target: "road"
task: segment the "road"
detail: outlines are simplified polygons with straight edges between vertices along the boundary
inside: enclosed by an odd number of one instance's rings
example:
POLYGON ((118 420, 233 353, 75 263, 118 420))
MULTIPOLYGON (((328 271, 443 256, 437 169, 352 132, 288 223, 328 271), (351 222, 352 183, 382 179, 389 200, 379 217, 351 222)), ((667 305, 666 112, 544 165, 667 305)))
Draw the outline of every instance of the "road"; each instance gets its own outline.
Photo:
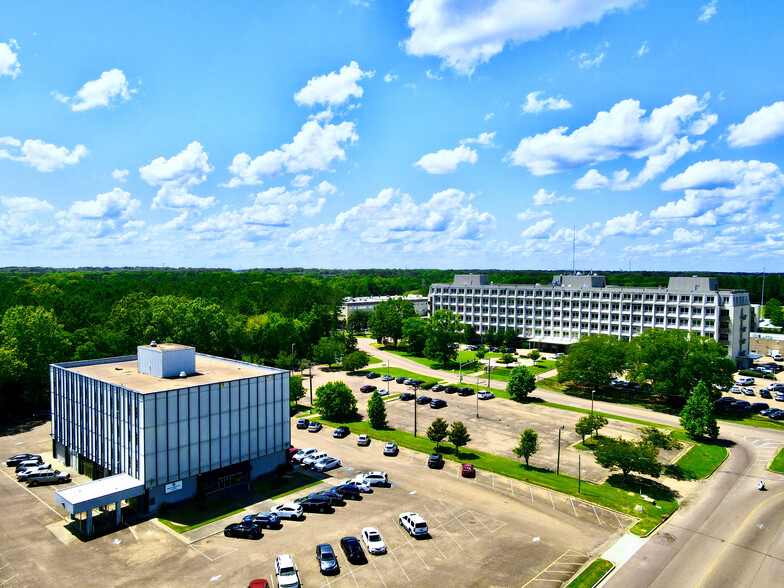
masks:
MULTIPOLYGON (((614 587, 642 586, 681 587, 767 586, 778 585, 784 577, 784 513, 784 476, 767 471, 767 465, 784 443, 784 431, 758 428, 722 422, 720 438, 730 445, 730 456, 711 478, 698 482, 702 487, 697 498, 686 504, 661 526, 637 552, 608 578, 604 585, 614 587), (759 492, 756 485, 763 478, 768 491, 759 492)), ((428 376, 455 381, 455 374, 432 369, 410 360, 372 347, 369 339, 359 339, 359 348, 398 367, 428 376)), ((677 417, 641 408, 596 401, 595 410, 614 415, 639 419, 671 426, 679 426, 677 417)), ((590 409, 591 401, 537 388, 536 395, 546 401, 590 409)))

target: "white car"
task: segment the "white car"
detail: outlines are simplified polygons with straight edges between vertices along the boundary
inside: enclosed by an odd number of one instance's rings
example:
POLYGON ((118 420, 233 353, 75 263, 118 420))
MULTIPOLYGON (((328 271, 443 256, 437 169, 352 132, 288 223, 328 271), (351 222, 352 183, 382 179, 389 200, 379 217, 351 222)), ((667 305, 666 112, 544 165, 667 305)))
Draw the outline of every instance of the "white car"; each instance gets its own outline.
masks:
POLYGON ((282 519, 301 519, 303 516, 303 507, 293 503, 285 503, 283 504, 274 506, 270 508, 270 512, 271 512, 277 515, 282 519))
POLYGON ((296 566, 291 555, 281 555, 276 558, 275 563, 275 571, 277 582, 279 588, 298 588, 301 586, 296 566))
POLYGON ((313 447, 303 449, 299 451, 292 457, 292 461, 296 463, 301 462, 304 458, 317 452, 317 448, 313 447))
POLYGON ((326 452, 315 452, 303 458, 301 462, 302 466, 312 466, 315 462, 329 456, 326 452))
POLYGON ((730 390, 731 393, 735 393, 738 394, 742 393, 742 388, 739 386, 732 386, 730 390))
POLYGON ((424 519, 420 515, 410 512, 408 513, 401 513, 399 516, 399 524, 412 536, 423 536, 428 534, 428 528, 424 519))
POLYGON ((740 377, 736 382, 737 385, 744 386, 752 385, 755 383, 755 379, 753 377, 743 376, 745 377, 740 377))
POLYGON ((336 468, 341 467, 341 463, 340 459, 331 457, 326 457, 316 461, 313 465, 313 467, 316 471, 323 472, 336 468))
POLYGON ((482 399, 482 400, 494 398, 494 394, 490 391, 486 390, 482 390, 477 394, 478 399, 482 399))
POLYGON ((359 478, 361 477, 362 481, 372 486, 383 485, 388 485, 388 477, 385 472, 375 471, 371 471, 356 477, 359 478))
POLYGON ((389 391, 384 389, 377 390, 379 396, 385 396, 389 395, 389 391))
POLYGON ((376 528, 370 527, 366 528, 362 529, 361 537, 369 553, 376 555, 384 554, 388 550, 380 534, 376 528))
POLYGON ((362 446, 369 446, 371 441, 369 435, 365 434, 361 434, 360 436, 359 434, 357 441, 357 445, 362 446))
POLYGON ((361 475, 346 481, 345 480, 344 484, 355 486, 360 492, 365 493, 369 493, 373 492, 371 485, 364 481, 361 475))

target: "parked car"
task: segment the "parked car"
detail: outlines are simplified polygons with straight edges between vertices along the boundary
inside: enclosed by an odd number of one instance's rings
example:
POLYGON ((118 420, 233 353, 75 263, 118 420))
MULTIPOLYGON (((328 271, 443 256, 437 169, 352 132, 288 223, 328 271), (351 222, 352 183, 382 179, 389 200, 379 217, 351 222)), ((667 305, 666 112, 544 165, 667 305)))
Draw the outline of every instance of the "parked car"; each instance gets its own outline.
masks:
POLYGON ((744 386, 752 385, 755 383, 755 379, 752 377, 744 376, 737 378, 736 383, 737 385, 744 386))
POLYGON ((40 456, 36 456, 37 458, 25 460, 20 462, 16 465, 15 472, 19 473, 18 472, 31 467, 35 467, 41 465, 43 461, 40 456))
POLYGON ((299 418, 297 422, 297 426, 296 424, 297 429, 307 429, 310 423, 308 419, 306 418, 299 418))
POLYGON ((480 390, 478 394, 478 399, 485 400, 494 398, 494 396, 493 392, 486 390, 480 390))
POLYGON ((737 385, 731 387, 730 390, 731 393, 741 394, 742 392, 742 387, 737 385))
POLYGON ((784 401, 784 391, 776 391, 774 395, 774 399, 778 401, 784 401))
POLYGON ((384 388, 377 390, 377 392, 381 397, 389 395, 389 391, 386 389, 382 389, 384 388))
POLYGON ((753 389, 747 387, 743 387, 742 389, 742 393, 745 395, 750 396, 754 396, 754 390, 751 390, 753 389))
POLYGON ((444 390, 445 388, 445 386, 440 384, 435 384, 431 389, 431 391, 435 392, 439 392, 444 390))
POLYGON ((372 493, 373 489, 369 483, 365 482, 361 475, 359 476, 345 481, 343 485, 350 485, 355 487, 359 492, 364 493, 372 493))
POLYGON ((441 399, 433 399, 430 403, 430 407, 434 409, 439 409, 447 406, 447 402, 445 400, 441 399))
POLYGON ((301 586, 296 566, 291 555, 279 555, 275 561, 275 572, 278 588, 298 588, 301 586))
POLYGON ((469 463, 464 463, 461 467, 461 473, 462 477, 467 477, 474 478, 476 474, 475 470, 473 465, 469 463))
POLYGON ((434 453, 429 455, 427 464, 429 468, 434 469, 441 469, 444 465, 444 460, 443 456, 439 453, 434 453))
MULTIPOLYGON (((344 499, 359 500, 360 498, 360 489, 355 485, 346 483, 335 487, 334 491, 341 495, 344 499)), ((370 489, 369 485, 367 489, 370 489)))
POLYGON ((270 588, 269 582, 265 579, 254 579, 248 584, 248 588, 270 588))
POLYGON ((302 507, 304 512, 318 512, 325 513, 331 509, 331 500, 322 496, 314 496, 312 495, 296 499, 294 503, 302 507))
POLYGON ((416 403, 421 405, 430 403, 431 399, 430 397, 426 396, 422 395, 424 396, 420 396, 416 399, 416 403))
POLYGON ((459 397, 460 396, 469 396, 474 394, 474 390, 472 388, 468 387, 461 387, 458 392, 459 397))
POLYGON ((762 391, 761 389, 759 394, 761 398, 771 399, 772 397, 771 393, 772 392, 767 389, 763 389, 762 391))
POLYGON ((395 379, 396 383, 400 384, 404 384, 407 379, 406 377, 402 376, 395 379))
POLYGON ((366 378, 369 379, 375 379, 380 377, 380 374, 373 372, 369 372, 366 374, 366 378))
POLYGON ((343 537, 340 541, 340 545, 348 561, 352 563, 366 563, 367 561, 366 557, 359 541, 356 537, 343 537))
POLYGON ((775 409, 775 410, 767 415, 770 419, 776 420, 780 420, 784 419, 784 410, 779 409, 775 409))
POLYGON ((780 382, 774 382, 776 383, 771 383, 768 387, 769 390, 774 391, 784 391, 784 383, 780 382))
POLYGON ((372 486, 384 486, 388 485, 388 476, 386 472, 376 471, 372 471, 361 474, 362 481, 371 485, 372 486))
POLYGON ((328 471, 336 468, 341 467, 341 463, 340 459, 332 457, 328 457, 320 459, 313 464, 313 468, 317 471, 322 472, 328 471))
POLYGON ((70 473, 57 470, 40 470, 42 471, 33 472, 27 476, 26 481, 29 486, 36 486, 44 484, 55 484, 68 483, 71 482, 70 473))
POLYGON ((377 388, 377 387, 373 385, 363 385, 360 389, 361 394, 362 393, 371 393, 378 389, 377 388))
POLYGON ((319 495, 328 498, 331 502, 332 506, 345 506, 345 500, 341 494, 337 492, 333 489, 323 490, 312 494, 315 495, 319 495))
POLYGON ((749 409, 751 413, 758 413, 764 410, 769 409, 769 405, 767 403, 757 402, 759 403, 752 403, 749 409))
POLYGON ((300 505, 289 502, 274 506, 270 508, 270 512, 277 515, 282 519, 296 519, 294 520, 302 519, 304 515, 304 510, 300 505))
POLYGON ((736 402, 731 405, 730 405, 732 409, 737 410, 747 410, 751 407, 751 403, 747 401, 736 401, 736 402))
POLYGON ((771 356, 773 360, 778 361, 783 361, 784 359, 784 357, 779 353, 773 353, 771 356))
POLYGON ((289 447, 286 451, 287 462, 288 461, 292 461, 294 456, 301 450, 298 448, 293 447, 289 447))
POLYGON ((448 394, 452 394, 458 392, 458 387, 451 385, 446 387, 445 386, 444 392, 448 394))
POLYGON ((324 543, 316 545, 316 558, 319 563, 320 572, 325 575, 330 574, 338 574, 340 571, 339 564, 333 549, 330 544, 324 543))
POLYGON ((301 462, 304 458, 309 456, 319 451, 314 447, 309 448, 303 449, 298 452, 292 457, 292 461, 297 463, 301 462))
POLYGON ((257 525, 253 523, 243 522, 238 523, 232 523, 225 527, 224 532, 224 537, 230 537, 252 539, 260 539, 263 534, 261 528, 257 525))
POLYGON ((333 433, 333 437, 336 438, 344 438, 350 434, 350 429, 346 426, 338 426, 333 433))
POLYGON ((362 434, 358 436, 357 443, 358 446, 369 446, 371 441, 371 438, 366 434, 362 434))
POLYGON ((414 384, 415 380, 410 378, 406 378, 403 383, 404 385, 411 386, 414 384))
POLYGON ((362 529, 361 536, 369 553, 375 555, 386 554, 387 548, 378 530, 373 527, 367 527, 362 529))
POLYGON ((51 464, 46 463, 39 466, 29 467, 16 472, 17 481, 21 482, 27 480, 28 476, 34 473, 42 471, 47 471, 51 469, 51 464))
POLYGON ((30 460, 23 462, 15 468, 15 472, 17 475, 23 472, 30 471, 35 471, 52 470, 52 465, 48 462, 39 462, 37 463, 33 460, 30 460))
POLYGON ((395 380, 395 377, 390 375, 385 375, 381 377, 382 382, 383 381, 386 382, 395 380))
POLYGON ((259 513, 248 515, 243 518, 242 522, 255 524, 260 527, 270 529, 274 527, 279 527, 281 523, 281 519, 277 514, 270 512, 259 512, 259 513))
POLYGON ((426 536, 429 531, 426 522, 418 513, 409 512, 399 514, 399 524, 413 537, 417 537, 426 536))
POLYGON ((42 461, 43 461, 40 455, 31 454, 25 453, 21 453, 23 454, 18 454, 11 457, 6 460, 6 466, 10 467, 14 467, 18 466, 21 462, 30 460, 34 460, 40 463, 42 461))
POLYGON ((314 422, 311 422, 307 429, 308 432, 315 433, 319 432, 323 427, 321 423, 317 421, 312 421, 314 422))
POLYGON ((322 452, 317 452, 307 456, 301 460, 301 464, 308 467, 312 466, 315 462, 328 456, 327 452, 320 451, 322 452))
POLYGON ((715 401, 716 406, 727 406, 735 402, 737 400, 733 397, 723 397, 718 399, 715 401))
POLYGON ((383 454, 387 456, 394 456, 398 454, 399 450, 398 445, 393 442, 388 442, 384 445, 383 454))
POLYGON ((400 394, 399 398, 401 401, 405 401, 412 400, 416 398, 415 394, 409 392, 405 392, 401 394, 400 394))
POLYGON ((563 353, 557 353, 553 355, 553 359, 557 359, 557 358, 565 356, 565 354, 563 353))

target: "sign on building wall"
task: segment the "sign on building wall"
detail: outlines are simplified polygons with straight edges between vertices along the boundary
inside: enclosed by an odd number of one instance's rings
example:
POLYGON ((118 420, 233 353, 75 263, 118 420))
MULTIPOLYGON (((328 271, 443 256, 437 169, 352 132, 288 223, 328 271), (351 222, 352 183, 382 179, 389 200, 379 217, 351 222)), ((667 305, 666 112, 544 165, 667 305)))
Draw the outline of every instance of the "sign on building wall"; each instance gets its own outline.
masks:
POLYGON ((166 494, 181 490, 183 486, 183 482, 180 480, 165 485, 165 492, 166 494))

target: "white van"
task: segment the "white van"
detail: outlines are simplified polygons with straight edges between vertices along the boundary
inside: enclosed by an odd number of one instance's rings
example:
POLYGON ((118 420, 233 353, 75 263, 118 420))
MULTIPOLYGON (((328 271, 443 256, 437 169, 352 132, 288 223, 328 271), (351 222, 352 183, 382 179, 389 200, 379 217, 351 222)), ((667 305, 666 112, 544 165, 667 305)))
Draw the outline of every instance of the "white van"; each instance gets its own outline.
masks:
POLYGON ((745 386, 752 385, 755 383, 755 379, 752 377, 744 376, 737 378, 736 384, 741 386, 745 386))
POLYGON ((328 456, 327 452, 317 452, 312 454, 305 457, 302 461, 302 465, 307 466, 312 466, 315 462, 328 456))
POLYGON ((773 360, 778 361, 783 361, 784 359, 780 353, 776 352, 771 355, 771 356, 773 360))

